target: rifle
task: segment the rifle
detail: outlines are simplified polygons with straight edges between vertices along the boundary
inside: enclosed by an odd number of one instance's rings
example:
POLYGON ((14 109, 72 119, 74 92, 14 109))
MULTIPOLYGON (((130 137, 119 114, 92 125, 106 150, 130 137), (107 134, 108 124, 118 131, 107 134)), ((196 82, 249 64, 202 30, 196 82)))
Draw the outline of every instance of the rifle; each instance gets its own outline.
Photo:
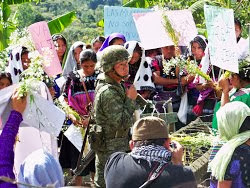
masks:
POLYGON ((72 180, 69 184, 71 185, 74 181, 77 175, 78 177, 93 159, 94 159, 95 155, 94 151, 92 150, 90 150, 87 154, 83 160, 82 158, 84 151, 87 140, 87 137, 89 133, 90 128, 90 124, 94 122, 93 118, 91 117, 95 117, 93 115, 93 108, 92 102, 89 95, 85 84, 84 81, 82 83, 86 96, 88 103, 87 109, 89 116, 89 120, 86 129, 85 134, 83 140, 83 142, 80 154, 79 155, 76 168, 71 172, 73 172, 73 176, 72 180))
POLYGON ((85 146, 87 141, 87 137, 89 133, 90 125, 92 123, 92 119, 90 115, 89 120, 85 133, 82 146, 81 151, 79 155, 76 168, 73 171, 73 172, 75 176, 79 176, 82 172, 94 158, 95 156, 95 154, 93 150, 91 149, 84 158, 82 158, 85 146))

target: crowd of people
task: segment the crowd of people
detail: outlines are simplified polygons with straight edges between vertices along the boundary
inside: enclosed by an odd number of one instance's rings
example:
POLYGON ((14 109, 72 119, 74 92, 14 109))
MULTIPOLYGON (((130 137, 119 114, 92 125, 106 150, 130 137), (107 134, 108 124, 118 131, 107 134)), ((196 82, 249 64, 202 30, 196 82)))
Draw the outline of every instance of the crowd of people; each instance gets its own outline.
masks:
MULTIPOLYGON (((155 104, 156 110, 160 113, 167 113, 162 102, 172 98, 173 111, 178 113, 178 121, 175 129, 180 129, 199 116, 210 115, 214 132, 218 134, 219 140, 213 143, 208 170, 211 175, 211 187, 250 187, 250 108, 250 62, 248 58, 249 48, 242 50, 242 41, 246 41, 241 36, 241 25, 239 21, 235 20, 237 46, 240 64, 239 73, 232 73, 229 78, 222 74, 221 69, 209 63, 205 69, 205 64, 208 53, 208 41, 204 36, 198 35, 191 41, 188 47, 165 46, 158 49, 145 50, 139 41, 127 41, 124 35, 120 33, 114 33, 105 38, 100 36, 96 38, 88 45, 81 41, 74 42, 72 46, 68 46, 68 42, 62 34, 56 34, 52 36, 59 60, 63 69, 62 74, 55 76, 53 83, 45 82, 53 99, 62 98, 82 118, 78 119, 73 115, 68 113, 64 122, 63 129, 58 137, 59 159, 56 158, 48 152, 40 149, 30 154, 23 162, 17 175, 13 171, 15 151, 14 147, 19 128, 27 102, 25 97, 19 98, 16 90, 12 96, 12 110, 5 125, 0 124, 3 128, 0 138, 0 187, 17 187, 15 181, 7 181, 6 177, 17 181, 20 187, 28 184, 36 186, 52 185, 56 187, 61 187, 65 185, 63 172, 73 173, 76 168, 80 152, 67 138, 64 134, 64 130, 71 126, 76 126, 85 131, 90 125, 88 140, 90 147, 95 153, 95 157, 75 180, 74 185, 82 186, 83 182, 82 177, 90 174, 91 181, 98 187, 159 187, 198 187, 193 173, 190 169, 182 165, 183 147, 177 142, 170 139, 169 127, 164 120, 152 116, 140 118, 136 121, 133 115, 136 110, 141 110, 148 104, 155 104), (212 81, 202 81, 202 77, 195 75, 191 75, 177 67, 172 67, 167 73, 163 66, 173 58, 181 56, 190 60, 194 60, 201 69, 212 78, 212 81), (187 98, 185 112, 181 106, 185 94, 187 98), (56 82, 64 77, 65 82, 62 87, 56 82), (90 115, 94 122, 89 123, 90 115), (94 115, 89 111, 93 107, 94 115), (219 86, 220 90, 215 87, 215 83, 219 86)), ((19 82, 21 73, 30 66, 29 52, 25 46, 14 48, 10 53, 9 64, 5 72, 0 74, 0 90, 19 82)))

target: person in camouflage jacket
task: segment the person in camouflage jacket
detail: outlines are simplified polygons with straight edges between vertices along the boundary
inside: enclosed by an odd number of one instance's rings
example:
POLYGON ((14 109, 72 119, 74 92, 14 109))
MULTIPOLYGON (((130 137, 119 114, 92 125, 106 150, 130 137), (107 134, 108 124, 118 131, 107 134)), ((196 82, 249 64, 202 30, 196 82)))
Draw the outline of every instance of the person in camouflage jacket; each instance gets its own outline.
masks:
POLYGON ((105 187, 104 176, 104 167, 108 157, 113 153, 119 151, 129 151, 129 139, 128 137, 130 128, 133 124, 133 114, 136 108, 137 91, 133 85, 128 89, 125 88, 123 84, 123 79, 127 77, 129 72, 129 68, 128 61, 129 55, 126 49, 122 46, 117 45, 113 45, 104 49, 101 61, 101 66, 104 72, 97 77, 96 95, 94 103, 95 119, 95 124, 91 126, 89 141, 90 139, 91 148, 95 150, 96 156, 96 168, 95 183, 97 187, 105 187))

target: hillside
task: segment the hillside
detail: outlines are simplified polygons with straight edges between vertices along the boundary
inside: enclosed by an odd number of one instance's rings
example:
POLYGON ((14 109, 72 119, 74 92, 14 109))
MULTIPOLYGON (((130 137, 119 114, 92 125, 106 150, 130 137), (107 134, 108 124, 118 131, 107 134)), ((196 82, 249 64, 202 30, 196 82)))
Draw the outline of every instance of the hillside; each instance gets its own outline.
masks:
POLYGON ((16 12, 17 22, 20 28, 26 27, 33 23, 40 21, 48 21, 66 13, 72 11, 76 11, 77 16, 78 20, 74 21, 72 25, 65 29, 62 33, 66 38, 70 45, 74 42, 79 40, 88 43, 94 38, 99 35, 103 35, 103 28, 96 26, 98 21, 103 18, 103 9, 104 5, 121 5, 120 0, 41 0, 39 4, 33 3, 27 3, 21 4, 13 8, 16 12))

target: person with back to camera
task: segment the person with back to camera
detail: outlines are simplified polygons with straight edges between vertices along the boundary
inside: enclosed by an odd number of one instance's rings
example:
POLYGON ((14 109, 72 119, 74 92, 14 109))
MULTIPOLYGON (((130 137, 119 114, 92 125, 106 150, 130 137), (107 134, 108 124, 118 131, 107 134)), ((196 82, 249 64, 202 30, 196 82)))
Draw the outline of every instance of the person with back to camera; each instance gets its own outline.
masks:
POLYGON ((168 132, 168 127, 165 122, 165 121, 157 117, 143 117, 134 123, 132 134, 132 139, 129 143, 132 151, 130 153, 118 152, 112 154, 107 161, 105 168, 105 180, 107 188, 123 188, 127 187, 131 188, 146 187, 150 186, 155 188, 170 187, 186 187, 190 188, 197 187, 194 175, 191 169, 182 166, 183 147, 176 141, 170 144, 170 140, 168 132))
POLYGON ((212 161, 210 162, 209 167, 211 169, 211 173, 210 188, 250 188, 250 123, 250 109, 248 105, 241 101, 234 101, 224 105, 218 110, 216 114, 218 123, 218 135, 224 142, 223 146, 219 150, 216 154, 212 161))

